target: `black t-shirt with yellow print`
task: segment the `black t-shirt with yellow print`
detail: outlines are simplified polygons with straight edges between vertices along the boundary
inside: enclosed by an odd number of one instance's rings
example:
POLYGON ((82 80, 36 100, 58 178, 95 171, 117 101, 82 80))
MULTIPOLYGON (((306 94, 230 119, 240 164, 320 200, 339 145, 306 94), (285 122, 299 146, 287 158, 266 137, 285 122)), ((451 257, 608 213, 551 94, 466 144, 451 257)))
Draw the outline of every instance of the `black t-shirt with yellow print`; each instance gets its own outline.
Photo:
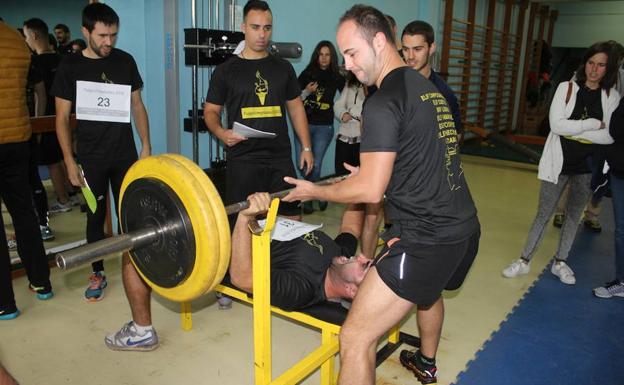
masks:
POLYGON ((401 67, 388 73, 375 93, 366 100, 362 116, 363 125, 360 152, 395 152, 396 156, 391 177, 386 190, 385 214, 401 233, 396 235, 404 239, 425 244, 449 244, 467 239, 479 226, 475 207, 465 179, 459 153, 459 147, 452 113, 445 98, 430 81, 409 67, 401 67))
POLYGON ((318 86, 315 92, 311 93, 304 101, 304 105, 309 123, 317 125, 333 125, 334 113, 333 109, 334 101, 337 91, 342 91, 345 84, 345 79, 339 74, 333 74, 330 70, 310 69, 302 72, 298 78, 299 84, 302 90, 311 82, 317 82, 318 86))
POLYGON ((294 70, 291 64, 285 60, 271 55, 257 60, 248 60, 235 56, 218 66, 212 75, 207 95, 206 102, 218 105, 225 106, 228 118, 228 128, 232 128, 235 121, 260 131, 276 133, 276 137, 272 139, 257 139, 251 138, 227 149, 228 159, 265 159, 286 158, 291 159, 291 149, 286 118, 286 101, 292 100, 300 96, 300 90, 294 70))

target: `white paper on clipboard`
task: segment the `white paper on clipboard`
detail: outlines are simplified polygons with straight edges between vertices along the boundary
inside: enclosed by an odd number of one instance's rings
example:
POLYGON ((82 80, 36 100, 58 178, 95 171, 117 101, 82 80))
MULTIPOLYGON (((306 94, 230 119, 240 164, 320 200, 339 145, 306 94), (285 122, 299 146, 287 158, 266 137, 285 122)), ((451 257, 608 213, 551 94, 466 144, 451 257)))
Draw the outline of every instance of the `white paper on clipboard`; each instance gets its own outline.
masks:
MULTIPOLYGON (((281 241, 289 241, 322 227, 322 225, 309 224, 278 216, 271 235, 271 239, 281 241)), ((259 225, 264 228, 266 221, 265 219, 258 221, 259 225)))
POLYGON ((234 122, 233 129, 234 133, 247 138, 263 138, 272 139, 276 137, 275 133, 268 132, 257 130, 245 125, 238 122, 234 122))

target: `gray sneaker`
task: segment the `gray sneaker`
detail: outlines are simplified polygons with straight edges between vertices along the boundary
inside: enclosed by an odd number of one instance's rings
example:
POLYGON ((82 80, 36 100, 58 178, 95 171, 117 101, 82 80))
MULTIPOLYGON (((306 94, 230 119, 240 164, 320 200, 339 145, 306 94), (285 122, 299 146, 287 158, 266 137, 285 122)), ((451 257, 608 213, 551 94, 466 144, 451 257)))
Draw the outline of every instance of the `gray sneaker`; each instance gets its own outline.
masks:
POLYGON ((109 335, 105 337, 105 343, 108 348, 119 351, 150 351, 155 349, 159 346, 157 333, 154 328, 148 331, 143 335, 138 334, 133 321, 131 321, 124 325, 118 332, 109 335))
POLYGON ((616 280, 608 283, 603 286, 593 289, 593 293, 596 297, 603 298, 624 297, 624 283, 616 279, 616 280))
POLYGON ((70 202, 69 201, 64 204, 60 202, 57 200, 56 202, 49 206, 49 213, 54 214, 67 212, 72 210, 72 207, 70 202))

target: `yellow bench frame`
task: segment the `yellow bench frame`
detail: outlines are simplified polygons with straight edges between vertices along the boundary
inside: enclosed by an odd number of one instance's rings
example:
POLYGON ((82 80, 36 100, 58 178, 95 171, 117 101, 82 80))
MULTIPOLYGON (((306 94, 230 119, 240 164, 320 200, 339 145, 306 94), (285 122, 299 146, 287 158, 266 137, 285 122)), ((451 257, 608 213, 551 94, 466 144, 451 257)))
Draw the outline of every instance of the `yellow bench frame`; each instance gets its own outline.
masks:
MULTIPOLYGON (((289 312, 270 305, 270 251, 271 233, 275 225, 279 203, 279 199, 273 199, 267 217, 265 228, 259 235, 253 235, 252 241, 253 259, 253 299, 245 292, 222 285, 215 287, 216 291, 250 304, 253 308, 254 350, 255 385, 293 385, 302 381, 320 367, 320 385, 335 385, 337 381, 337 372, 335 366, 335 358, 339 352, 339 335, 341 326, 321 320, 301 312, 289 312), (275 379, 272 379, 272 359, 271 318, 272 312, 284 317, 321 330, 321 345, 275 379)), ((183 303, 181 315, 183 329, 190 330, 192 326, 190 303, 183 303)), ((399 324, 390 331, 388 338, 388 345, 398 346, 402 342, 399 324)), ((392 353, 388 352, 382 360, 392 353)))

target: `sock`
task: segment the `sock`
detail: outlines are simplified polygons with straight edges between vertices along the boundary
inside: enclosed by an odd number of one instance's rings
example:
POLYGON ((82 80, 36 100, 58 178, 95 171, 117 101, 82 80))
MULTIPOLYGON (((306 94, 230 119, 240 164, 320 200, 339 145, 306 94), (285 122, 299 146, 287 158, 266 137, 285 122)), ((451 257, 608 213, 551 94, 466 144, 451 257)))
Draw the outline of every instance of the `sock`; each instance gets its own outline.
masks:
POLYGON ((529 264, 530 260, 526 259, 525 257, 521 257, 522 260, 527 264, 529 264))
POLYGON ((144 335, 149 332, 153 330, 153 326, 151 324, 146 326, 141 326, 137 324, 133 321, 133 329, 140 335, 144 335))
POLYGON ((432 367, 435 366, 435 358, 431 358, 424 356, 420 350, 419 350, 417 355, 417 359, 424 365, 428 367, 432 367))

